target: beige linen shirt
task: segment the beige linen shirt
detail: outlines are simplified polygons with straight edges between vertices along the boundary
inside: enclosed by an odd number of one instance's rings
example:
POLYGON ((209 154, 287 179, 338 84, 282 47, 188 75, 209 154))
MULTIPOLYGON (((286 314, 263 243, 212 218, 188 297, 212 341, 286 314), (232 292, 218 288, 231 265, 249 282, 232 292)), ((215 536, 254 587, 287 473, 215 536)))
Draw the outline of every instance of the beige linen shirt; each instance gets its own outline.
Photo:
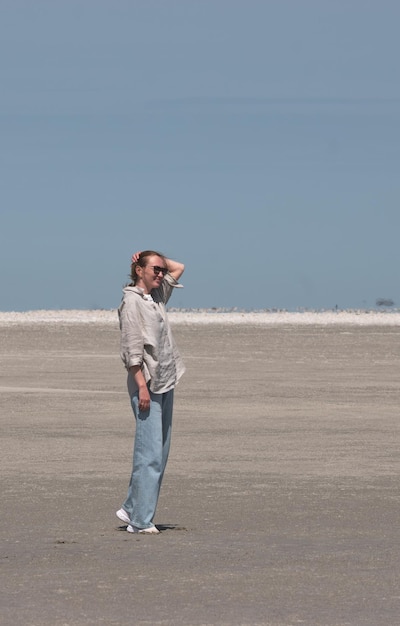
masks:
MULTIPOLYGON (((144 293, 142 288, 131 285, 124 288, 122 301, 118 310, 121 335, 121 358, 127 370, 132 366, 140 365, 145 379, 153 393, 164 393, 175 387, 178 381, 184 372, 185 368, 172 335, 166 310, 166 305, 174 287, 183 287, 168 273, 159 288, 152 290, 150 300, 144 293)), ((137 386, 133 376, 129 375, 128 382, 130 392, 137 391, 137 386)))

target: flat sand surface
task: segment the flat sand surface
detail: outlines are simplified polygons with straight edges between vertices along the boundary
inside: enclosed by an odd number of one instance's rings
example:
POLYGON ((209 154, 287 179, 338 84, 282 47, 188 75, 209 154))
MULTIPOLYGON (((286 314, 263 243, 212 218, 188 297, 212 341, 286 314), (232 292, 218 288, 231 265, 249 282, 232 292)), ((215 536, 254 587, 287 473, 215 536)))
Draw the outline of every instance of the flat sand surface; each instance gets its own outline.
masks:
POLYGON ((155 522, 162 532, 156 536, 129 535, 114 514, 126 495, 130 471, 134 422, 125 385, 126 377, 119 355, 119 333, 116 323, 56 323, 0 324, 0 386, 2 438, 1 559, 1 622, 4 626, 147 625, 395 626, 400 624, 399 423, 400 393, 400 325, 196 324, 175 324, 174 333, 188 370, 176 390, 173 443, 155 522))

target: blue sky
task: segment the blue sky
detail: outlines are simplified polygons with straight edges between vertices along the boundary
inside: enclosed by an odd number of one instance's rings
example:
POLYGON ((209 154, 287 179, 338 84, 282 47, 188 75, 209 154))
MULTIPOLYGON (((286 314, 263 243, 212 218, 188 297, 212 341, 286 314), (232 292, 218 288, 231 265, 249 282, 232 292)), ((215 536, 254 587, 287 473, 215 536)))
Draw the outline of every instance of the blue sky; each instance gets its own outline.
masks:
POLYGON ((398 271, 400 263, 400 119, 399 40, 400 3, 392 0, 2 0, 0 11, 0 67, 2 88, 0 98, 0 277, 1 283, 0 310, 115 308, 128 275, 131 252, 152 247, 187 264, 182 289, 170 304, 181 307, 298 308, 373 307, 378 297, 390 298, 400 306, 398 271))

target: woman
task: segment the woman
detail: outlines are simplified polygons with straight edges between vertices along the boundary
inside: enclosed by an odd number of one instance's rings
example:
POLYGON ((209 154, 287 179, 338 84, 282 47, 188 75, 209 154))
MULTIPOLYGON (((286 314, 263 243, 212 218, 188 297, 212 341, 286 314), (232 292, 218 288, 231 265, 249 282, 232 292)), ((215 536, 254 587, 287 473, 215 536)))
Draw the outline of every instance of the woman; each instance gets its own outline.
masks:
POLYGON ((128 389, 136 422, 132 473, 126 500, 116 514, 119 519, 126 523, 128 532, 158 534, 158 530, 153 522, 162 481, 169 453, 171 433, 174 388, 184 371, 184 366, 172 336, 166 312, 166 305, 174 287, 181 287, 178 281, 184 270, 184 265, 150 249, 133 255, 131 269, 131 284, 123 289, 123 300, 118 310, 121 330, 121 357, 128 372, 128 389))

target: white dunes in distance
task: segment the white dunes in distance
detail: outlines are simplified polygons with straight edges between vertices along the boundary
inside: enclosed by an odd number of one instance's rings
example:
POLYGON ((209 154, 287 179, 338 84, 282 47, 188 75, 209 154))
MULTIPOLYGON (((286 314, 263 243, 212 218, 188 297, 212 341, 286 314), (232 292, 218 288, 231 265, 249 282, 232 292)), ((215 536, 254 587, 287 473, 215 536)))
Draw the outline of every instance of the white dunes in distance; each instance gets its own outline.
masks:
MULTIPOLYGON (((313 311, 309 310, 295 312, 262 310, 254 311, 227 310, 221 309, 176 309, 170 308, 169 313, 170 323, 175 325, 184 324, 216 324, 233 325, 237 324, 258 325, 317 325, 400 326, 400 310, 370 311, 362 310, 313 311)), ((38 310, 23 312, 0 312, 0 326, 47 324, 90 324, 111 325, 118 324, 117 310, 113 310, 38 310)))

